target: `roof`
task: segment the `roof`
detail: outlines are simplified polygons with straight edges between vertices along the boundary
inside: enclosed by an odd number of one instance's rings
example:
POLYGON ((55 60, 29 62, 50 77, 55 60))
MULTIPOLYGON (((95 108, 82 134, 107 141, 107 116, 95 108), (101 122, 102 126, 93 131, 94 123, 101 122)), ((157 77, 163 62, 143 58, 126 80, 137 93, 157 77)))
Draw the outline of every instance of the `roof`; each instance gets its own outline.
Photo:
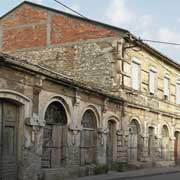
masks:
POLYGON ((0 52, 0 67, 1 65, 10 67, 14 69, 18 69, 20 71, 27 72, 31 74, 40 75, 44 76, 45 77, 50 80, 65 86, 68 87, 70 87, 77 90, 82 90, 85 92, 87 92, 96 95, 96 96, 99 95, 114 101, 121 103, 123 102, 123 99, 119 97, 115 96, 111 94, 107 91, 102 89, 97 88, 75 80, 62 74, 52 71, 39 65, 33 64, 29 62, 26 60, 20 59, 4 53, 0 52))
POLYGON ((136 44, 139 46, 140 46, 150 53, 159 58, 168 64, 180 70, 180 64, 175 61, 172 59, 168 57, 156 49, 149 45, 150 44, 145 43, 138 38, 132 33, 129 31, 125 29, 114 26, 104 23, 90 19, 85 18, 75 15, 62 11, 56 9, 41 5, 32 2, 26 1, 24 1, 17 6, 8 12, 4 14, 4 15, 0 17, 0 21, 2 19, 17 9, 21 6, 25 4, 33 6, 51 11, 57 13, 74 18, 87 22, 91 23, 91 24, 103 26, 103 27, 108 28, 117 32, 124 33, 124 38, 125 36, 126 40, 130 41, 130 40, 129 36, 133 37, 134 41, 132 42, 136 44))
POLYGON ((62 11, 52 8, 38 4, 32 2, 26 1, 24 1, 18 5, 11 10, 0 17, 0 20, 4 18, 4 17, 8 15, 23 5, 26 4, 40 8, 48 10, 56 13, 63 14, 63 15, 78 19, 97 25, 105 26, 106 28, 110 28, 115 30, 122 31, 126 33, 130 32, 129 31, 125 29, 114 26, 104 23, 94 20, 87 18, 85 18, 72 14, 62 11))

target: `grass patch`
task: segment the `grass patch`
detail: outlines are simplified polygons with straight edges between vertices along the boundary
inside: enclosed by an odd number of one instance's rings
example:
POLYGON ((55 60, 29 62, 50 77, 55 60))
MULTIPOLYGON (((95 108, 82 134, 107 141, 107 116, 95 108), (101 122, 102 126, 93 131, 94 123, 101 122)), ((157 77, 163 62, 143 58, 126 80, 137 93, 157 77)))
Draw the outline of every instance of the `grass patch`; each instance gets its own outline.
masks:
POLYGON ((106 174, 108 171, 109 170, 107 165, 97 165, 95 169, 95 173, 96 175, 101 174, 106 174))
POLYGON ((129 170, 128 169, 128 164, 124 162, 116 162, 112 164, 112 168, 111 169, 115 171, 122 172, 129 170))

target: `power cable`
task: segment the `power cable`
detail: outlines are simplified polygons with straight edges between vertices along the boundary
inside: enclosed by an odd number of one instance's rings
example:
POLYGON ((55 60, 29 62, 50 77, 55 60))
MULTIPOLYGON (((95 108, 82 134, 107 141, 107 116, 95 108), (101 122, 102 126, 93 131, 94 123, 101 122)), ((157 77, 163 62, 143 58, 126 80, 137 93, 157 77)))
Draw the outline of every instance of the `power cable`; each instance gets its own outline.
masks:
POLYGON ((68 6, 57 0, 53 0, 64 7, 69 10, 80 16, 85 19, 89 19, 77 11, 68 6))
POLYGON ((180 43, 167 42, 163 41, 153 40, 145 39, 141 39, 139 38, 140 41, 147 42, 156 43, 161 44, 172 45, 176 46, 180 46, 180 43))
MULTIPOLYGON (((161 44, 170 45, 176 46, 180 46, 180 44, 178 43, 169 42, 154 40, 147 39, 143 39, 139 38, 138 41, 144 42, 148 42, 161 44)), ((64 7, 69 10, 80 16, 85 19, 89 19, 77 11, 68 6, 57 0, 53 0, 64 7)), ((167 70, 170 74, 174 75, 174 71, 173 74, 171 70, 170 70, 160 63, 158 64, 160 65, 167 70)), ((176 72, 175 74, 179 76, 176 72)))
MULTIPOLYGON (((161 41, 156 40, 144 39, 139 38, 139 41, 146 42, 156 43, 169 45, 180 46, 180 43, 169 42, 161 41)), ((53 0, 64 7, 69 10, 80 16, 85 19, 89 19, 88 18, 79 12, 75 10, 61 2, 57 0, 53 0)))

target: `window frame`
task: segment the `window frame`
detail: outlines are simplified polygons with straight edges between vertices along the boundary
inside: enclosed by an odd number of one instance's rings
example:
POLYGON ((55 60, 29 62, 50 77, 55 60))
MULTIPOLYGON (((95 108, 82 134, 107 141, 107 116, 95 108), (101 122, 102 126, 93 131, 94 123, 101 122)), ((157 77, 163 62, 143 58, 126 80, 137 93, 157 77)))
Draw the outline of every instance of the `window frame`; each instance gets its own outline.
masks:
POLYGON ((165 74, 167 75, 165 75, 163 81, 164 79, 164 90, 163 91, 164 95, 164 99, 168 101, 170 100, 170 79, 169 75, 165 74), (168 87, 167 85, 168 94, 166 94, 165 84, 165 80, 168 80, 168 87))
POLYGON ((133 90, 140 91, 141 89, 141 64, 139 59, 138 58, 134 58, 132 59, 131 68, 131 87, 133 90), (138 79, 138 88, 136 88, 138 89, 134 88, 133 79, 133 64, 135 64, 139 66, 138 79))
POLYGON ((156 94, 157 84, 156 82, 157 78, 157 72, 156 68, 152 67, 150 67, 149 70, 149 87, 148 85, 149 90, 149 94, 153 96, 156 94), (151 86, 150 82, 151 78, 150 77, 151 73, 154 73, 154 92, 155 93, 151 92, 151 87, 150 84, 151 86))

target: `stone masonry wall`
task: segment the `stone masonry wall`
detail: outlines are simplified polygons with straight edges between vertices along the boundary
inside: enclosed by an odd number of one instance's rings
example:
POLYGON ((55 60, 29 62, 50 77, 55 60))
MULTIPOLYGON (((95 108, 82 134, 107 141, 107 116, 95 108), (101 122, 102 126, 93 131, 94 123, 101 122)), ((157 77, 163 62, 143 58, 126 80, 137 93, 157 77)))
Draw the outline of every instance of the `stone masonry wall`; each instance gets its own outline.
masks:
POLYGON ((33 64, 37 64, 52 70, 53 71, 63 74, 72 78, 82 83, 85 83, 89 85, 93 85, 95 87, 106 89, 111 89, 112 85, 112 63, 114 60, 114 56, 112 52, 113 50, 112 38, 103 39, 94 41, 87 41, 86 43, 82 43, 76 44, 70 43, 60 47, 48 48, 44 48, 36 50, 27 51, 21 52, 23 51, 12 53, 16 56, 21 59, 25 59, 33 64))

